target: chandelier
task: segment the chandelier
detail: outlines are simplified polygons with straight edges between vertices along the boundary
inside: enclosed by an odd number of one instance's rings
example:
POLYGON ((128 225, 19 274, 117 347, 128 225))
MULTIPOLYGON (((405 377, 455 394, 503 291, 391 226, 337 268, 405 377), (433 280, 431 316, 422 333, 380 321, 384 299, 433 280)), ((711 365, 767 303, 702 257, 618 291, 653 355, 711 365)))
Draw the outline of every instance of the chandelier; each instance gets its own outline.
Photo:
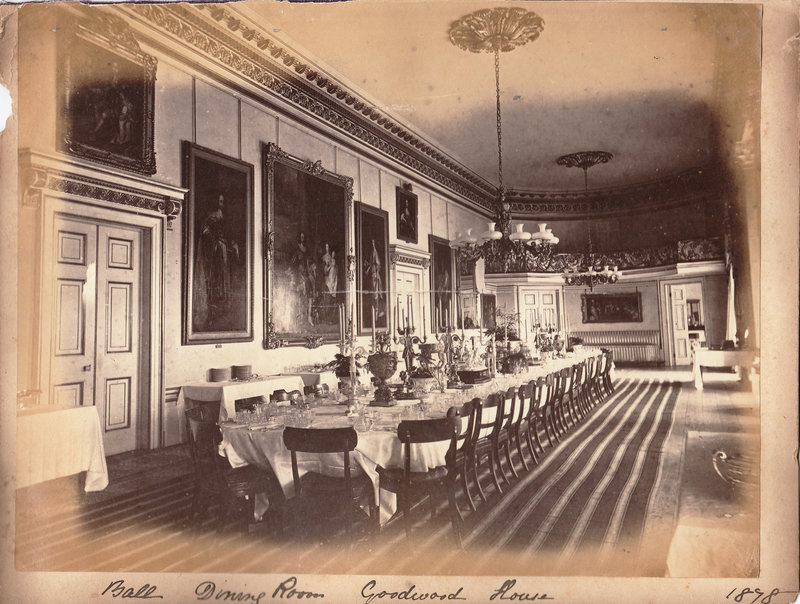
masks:
POLYGON ((521 8, 499 8, 477 10, 452 23, 449 30, 449 38, 452 44, 463 50, 476 53, 485 52, 494 54, 496 94, 496 121, 498 160, 498 179, 499 183, 495 211, 495 222, 487 222, 487 230, 474 236, 470 227, 463 235, 458 231, 451 244, 457 251, 460 258, 471 262, 484 257, 488 268, 493 267, 506 272, 548 265, 552 256, 553 247, 560 241, 544 223, 538 225, 538 231, 532 234, 524 230, 524 223, 515 224, 515 231, 511 233, 511 213, 503 181, 502 124, 500 93, 500 52, 509 52, 529 42, 536 40, 543 29, 543 19, 534 13, 521 8))
MULTIPOLYGON (((595 285, 604 284, 613 284, 617 282, 621 274, 617 266, 603 265, 602 270, 596 264, 596 260, 593 254, 590 221, 587 220, 588 241, 587 252, 582 258, 579 266, 565 267, 563 277, 567 285, 582 285, 587 286, 592 290, 595 285)), ((588 191, 588 169, 600 163, 606 163, 614 157, 611 153, 603 151, 582 151, 561 156, 557 160, 557 164, 567 167, 578 167, 583 169, 584 175, 585 190, 588 191)))

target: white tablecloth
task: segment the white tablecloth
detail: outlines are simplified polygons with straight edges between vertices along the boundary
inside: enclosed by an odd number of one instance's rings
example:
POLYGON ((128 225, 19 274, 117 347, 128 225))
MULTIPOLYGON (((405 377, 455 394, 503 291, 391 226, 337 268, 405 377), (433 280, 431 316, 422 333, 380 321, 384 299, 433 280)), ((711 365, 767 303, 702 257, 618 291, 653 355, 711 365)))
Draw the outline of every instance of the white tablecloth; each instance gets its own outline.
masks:
POLYGON ((701 367, 741 367, 742 380, 749 380, 749 371, 755 356, 755 351, 751 350, 721 350, 695 349, 693 352, 693 379, 696 389, 703 390, 703 380, 701 367))
POLYGON ((185 406, 185 398, 201 401, 221 401, 219 422, 225 421, 229 418, 235 418, 235 401, 241 399, 260 396, 270 396, 275 390, 284 389, 288 392, 295 390, 303 392, 304 383, 300 376, 269 376, 247 381, 201 382, 187 384, 182 387, 178 396, 178 408, 181 415, 185 406))
POLYGON ((108 474, 98 413, 93 406, 63 408, 43 407, 19 412, 17 416, 17 467, 16 484, 18 488, 86 471, 85 492, 104 490, 108 484, 108 474))
MULTIPOLYGON (((245 426, 222 424, 223 441, 220 446, 233 467, 251 464, 273 471, 281 485, 286 496, 292 497, 294 493, 290 452, 283 445, 282 427, 263 430, 252 430, 245 426)), ((379 478, 375 466, 392 467, 403 467, 402 446, 394 431, 387 431, 399 423, 402 406, 388 408, 376 408, 378 420, 373 430, 358 433, 358 444, 351 457, 353 464, 358 466, 369 477, 373 484, 375 500, 379 503, 381 524, 386 523, 396 510, 396 499, 395 494, 379 490, 379 478)), ((412 471, 425 471, 444 464, 449 441, 413 445, 411 459, 412 471)), ((301 474, 312 471, 342 475, 342 454, 298 454, 298 466, 301 474)), ((344 416, 345 406, 317 407, 312 428, 344 427, 352 424, 352 420, 344 416)))

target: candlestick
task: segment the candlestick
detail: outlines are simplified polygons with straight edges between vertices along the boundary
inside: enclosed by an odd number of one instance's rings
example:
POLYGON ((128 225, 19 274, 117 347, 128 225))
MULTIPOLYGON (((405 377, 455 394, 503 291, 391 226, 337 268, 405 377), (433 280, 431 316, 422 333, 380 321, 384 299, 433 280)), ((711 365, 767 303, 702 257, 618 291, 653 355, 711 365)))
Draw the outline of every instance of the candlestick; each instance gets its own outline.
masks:
POLYGON ((422 323, 423 341, 426 341, 426 322, 425 311, 424 302, 424 298, 423 296, 422 309, 422 323))
POLYGON ((375 325, 376 321, 376 317, 375 308, 373 305, 372 309, 372 318, 371 316, 372 324, 372 347, 373 351, 376 351, 376 327, 375 325))
POLYGON ((409 295, 410 307, 410 325, 413 331, 414 328, 414 318, 413 299, 413 295, 409 295))

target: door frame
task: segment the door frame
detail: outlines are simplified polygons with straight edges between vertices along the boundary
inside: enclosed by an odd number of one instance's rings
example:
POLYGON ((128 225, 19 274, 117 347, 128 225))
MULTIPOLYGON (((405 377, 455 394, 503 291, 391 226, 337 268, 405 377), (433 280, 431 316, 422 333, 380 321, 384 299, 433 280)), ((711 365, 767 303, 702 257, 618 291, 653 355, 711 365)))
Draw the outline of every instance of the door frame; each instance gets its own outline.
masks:
POLYGON ((683 286, 699 283, 702 291, 703 307, 704 316, 709 317, 706 308, 706 284, 704 276, 698 275, 696 276, 688 276, 676 279, 665 279, 660 282, 661 287, 660 290, 662 298, 662 339, 665 349, 665 361, 669 366, 676 367, 675 348, 673 328, 673 322, 671 296, 671 286, 683 286))
MULTIPOLYGON (((164 257, 166 216, 140 208, 123 206, 112 207, 93 199, 58 193, 47 190, 43 197, 43 218, 40 222, 39 251, 41 259, 38 283, 40 295, 49 289, 48 262, 55 216, 61 216, 99 224, 117 224, 140 229, 142 236, 142 252, 149 278, 148 282, 142 281, 141 316, 149 315, 149 328, 146 334, 140 334, 142 349, 140 353, 140 373, 147 375, 147 387, 140 389, 140 400, 147 408, 137 410, 140 420, 136 438, 136 449, 158 448, 162 443, 162 402, 164 363, 164 257)), ((49 396, 50 388, 50 365, 52 326, 52 319, 40 305, 38 320, 40 339, 37 353, 40 389, 49 396)))

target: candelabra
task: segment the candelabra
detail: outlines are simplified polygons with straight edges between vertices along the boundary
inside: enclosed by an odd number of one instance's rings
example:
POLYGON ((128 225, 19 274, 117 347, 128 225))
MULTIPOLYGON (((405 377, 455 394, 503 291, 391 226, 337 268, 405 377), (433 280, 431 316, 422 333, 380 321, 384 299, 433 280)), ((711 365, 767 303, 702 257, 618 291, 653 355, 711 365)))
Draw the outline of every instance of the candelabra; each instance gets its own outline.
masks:
POLYGON ((456 365, 456 356, 458 352, 463 344, 463 337, 458 335, 453 326, 447 325, 441 335, 435 333, 435 337, 441 348, 440 353, 448 388, 463 388, 463 385, 458 375, 456 365))
MULTIPOLYGON (((593 252, 590 221, 587 219, 587 252, 581 261, 580 266, 564 268, 563 277, 567 285, 581 285, 588 286, 591 291, 596 284, 613 284, 617 282, 621 274, 616 265, 609 269, 609 265, 603 265, 603 270, 596 270, 595 266, 596 260, 593 252)), ((585 190, 588 194, 588 169, 598 164, 609 162, 614 157, 611 153, 603 151, 582 151, 561 156, 557 160, 557 164, 567 167, 580 167, 584 173, 585 190)))

